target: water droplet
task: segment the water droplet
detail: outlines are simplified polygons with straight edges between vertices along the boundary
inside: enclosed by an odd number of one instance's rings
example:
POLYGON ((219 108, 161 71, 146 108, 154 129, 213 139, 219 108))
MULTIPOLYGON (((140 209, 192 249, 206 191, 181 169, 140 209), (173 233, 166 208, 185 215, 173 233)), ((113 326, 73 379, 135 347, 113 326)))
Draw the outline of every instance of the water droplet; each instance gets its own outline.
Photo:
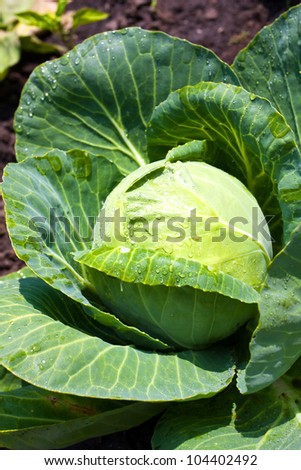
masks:
POLYGON ((39 352, 41 349, 41 348, 40 344, 36 344, 38 343, 31 345, 29 349, 29 353, 31 354, 39 352))
POLYGON ((69 58, 68 54, 64 56, 60 59, 60 64, 64 66, 68 64, 69 63, 68 56, 69 58))
POLYGON ((23 126, 19 124, 16 126, 16 132, 21 134, 23 131, 23 126))
POLYGON ((76 64, 74 65, 79 65, 80 63, 80 59, 77 57, 74 62, 76 64))

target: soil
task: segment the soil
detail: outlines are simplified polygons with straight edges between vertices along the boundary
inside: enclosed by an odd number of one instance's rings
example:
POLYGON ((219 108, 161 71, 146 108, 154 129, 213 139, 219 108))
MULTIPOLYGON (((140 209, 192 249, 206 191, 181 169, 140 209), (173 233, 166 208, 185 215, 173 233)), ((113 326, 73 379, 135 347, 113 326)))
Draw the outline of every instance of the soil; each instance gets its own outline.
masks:
MULTIPOLYGON (((160 30, 210 48, 222 59, 230 64, 239 50, 244 47, 263 26, 273 21, 278 15, 289 7, 298 4, 298 1, 278 0, 241 0, 237 1, 223 0, 168 0, 158 0, 156 8, 151 8, 151 0, 74 0, 68 8, 76 9, 84 7, 93 7, 109 13, 107 20, 78 28, 75 40, 79 42, 92 35, 104 31, 117 29, 129 26, 140 26, 145 29, 160 30)), ((0 181, 1 181, 3 169, 7 163, 15 161, 14 146, 13 117, 19 101, 21 91, 31 71, 40 63, 52 57, 23 54, 21 62, 11 70, 7 77, 0 85, 0 181)), ((91 449, 149 449, 152 430, 156 420, 154 419, 149 422, 132 430, 97 439, 88 441, 72 448, 91 449)), ((16 270, 22 266, 22 262, 15 256, 6 231, 4 217, 3 201, 0 196, 0 276, 16 270)), ((46 38, 50 41, 56 39, 50 36, 46 38)))

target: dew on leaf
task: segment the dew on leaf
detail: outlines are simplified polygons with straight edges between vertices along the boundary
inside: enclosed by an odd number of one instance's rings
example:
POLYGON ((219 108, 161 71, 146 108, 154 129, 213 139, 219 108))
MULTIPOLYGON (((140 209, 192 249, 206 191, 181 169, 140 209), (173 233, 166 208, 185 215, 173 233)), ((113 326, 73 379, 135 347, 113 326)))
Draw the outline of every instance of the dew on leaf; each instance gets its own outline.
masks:
POLYGON ((69 63, 68 58, 67 56, 63 56, 60 60, 60 64, 64 66, 68 64, 69 63))
POLYGON ((41 348, 40 344, 36 343, 37 344, 32 344, 29 349, 28 352, 28 353, 33 354, 38 352, 42 349, 41 348))

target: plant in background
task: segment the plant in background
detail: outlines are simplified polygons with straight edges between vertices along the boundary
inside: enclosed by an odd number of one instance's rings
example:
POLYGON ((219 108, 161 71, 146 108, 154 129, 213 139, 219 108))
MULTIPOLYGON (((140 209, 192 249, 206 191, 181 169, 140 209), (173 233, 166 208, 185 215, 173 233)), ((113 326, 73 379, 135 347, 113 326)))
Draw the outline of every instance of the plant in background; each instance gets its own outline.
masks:
POLYGON ((300 379, 301 331, 300 298, 301 259, 300 144, 298 36, 301 8, 296 6, 258 34, 229 67, 207 49, 161 33, 133 28, 101 34, 90 38, 63 57, 36 68, 25 87, 15 119, 17 163, 6 166, 2 188, 9 232, 16 254, 28 264, 25 269, 1 279, 0 316, 0 383, 1 445, 10 448, 61 448, 87 438, 130 428, 163 411, 153 438, 154 449, 300 449, 300 379))
POLYGON ((107 14, 95 9, 83 8, 76 11, 65 11, 70 0, 24 0, 20 1, 12 0, 0 0, 0 80, 5 77, 10 67, 19 62, 21 55, 21 50, 25 50, 37 53, 47 54, 52 53, 61 54, 74 46, 74 32, 79 26, 107 18, 107 14), (39 34, 46 31, 54 33, 58 33, 60 40, 64 44, 54 44, 43 41, 39 38, 39 34))

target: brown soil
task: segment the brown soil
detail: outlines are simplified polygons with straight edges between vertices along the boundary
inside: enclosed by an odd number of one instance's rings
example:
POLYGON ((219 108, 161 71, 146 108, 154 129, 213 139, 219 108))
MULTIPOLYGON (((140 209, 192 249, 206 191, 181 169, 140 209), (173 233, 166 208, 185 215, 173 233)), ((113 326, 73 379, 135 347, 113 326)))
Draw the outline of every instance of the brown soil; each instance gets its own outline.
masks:
MULTIPOLYGON (((98 8, 109 13, 109 18, 104 21, 81 27, 78 31, 76 42, 80 42, 84 39, 96 33, 131 26, 140 26, 147 29, 161 30, 173 35, 188 39, 192 42, 211 48, 216 54, 226 62, 231 63, 236 55, 264 25, 269 23, 288 7, 299 3, 298 1, 270 0, 241 0, 237 1, 223 0, 158 0, 155 11, 150 6, 151 0, 112 0, 108 1, 90 0, 74 0, 70 7, 79 8, 85 6, 98 8)), ((10 71, 9 75, 0 85, 0 181, 1 181, 3 169, 7 163, 15 160, 14 147, 13 116, 17 106, 22 88, 30 73, 36 65, 46 60, 46 56, 34 56, 24 54, 20 63, 10 71)), ((93 440, 77 446, 77 448, 93 449, 145 449, 150 448, 150 436, 154 420, 136 429, 97 440, 93 440)), ((14 254, 5 227, 3 203, 0 196, 0 276, 20 268, 23 264, 14 254)))

